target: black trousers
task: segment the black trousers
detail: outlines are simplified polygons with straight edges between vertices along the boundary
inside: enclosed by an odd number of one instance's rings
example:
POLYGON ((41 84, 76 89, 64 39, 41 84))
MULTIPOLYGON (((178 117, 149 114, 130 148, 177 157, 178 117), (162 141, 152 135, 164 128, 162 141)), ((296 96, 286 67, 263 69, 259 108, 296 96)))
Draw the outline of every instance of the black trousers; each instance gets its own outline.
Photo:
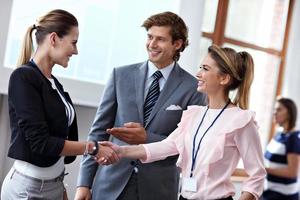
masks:
MULTIPOLYGON (((233 200, 233 199, 230 195, 229 197, 220 199, 215 199, 218 200, 233 200)), ((181 196, 180 195, 179 200, 189 200, 185 198, 181 196)))
POLYGON ((133 172, 128 182, 122 192, 117 199, 118 200, 139 200, 138 188, 137 179, 137 174, 134 172, 133 172))

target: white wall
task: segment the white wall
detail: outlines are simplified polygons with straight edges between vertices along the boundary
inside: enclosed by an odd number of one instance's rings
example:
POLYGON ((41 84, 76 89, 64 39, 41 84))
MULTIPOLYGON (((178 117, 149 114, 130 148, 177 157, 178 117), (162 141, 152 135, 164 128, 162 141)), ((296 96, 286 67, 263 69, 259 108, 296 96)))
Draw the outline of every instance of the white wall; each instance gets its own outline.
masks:
POLYGON ((7 38, 10 14, 12 3, 12 1, 8 0, 0 0, 0 25, 1 29, 0 34, 0 93, 2 93, 6 90, 7 92, 7 84, 10 73, 10 70, 7 70, 3 68, 4 58, 6 43, 6 38, 7 38))
POLYGON ((192 0, 186 1, 182 0, 180 3, 179 13, 180 15, 186 23, 188 27, 189 31, 189 45, 182 54, 179 63, 182 67, 193 75, 195 75, 196 72, 200 63, 200 45, 201 33, 200 35, 202 24, 204 5, 204 0, 192 0))
POLYGON ((295 102, 297 104, 298 112, 298 117, 297 124, 298 130, 300 127, 300 88, 299 90, 300 84, 300 30, 300 1, 295 1, 295 5, 292 19, 291 30, 288 45, 287 57, 286 62, 286 67, 284 75, 283 83, 283 89, 282 96, 292 98, 295 102))

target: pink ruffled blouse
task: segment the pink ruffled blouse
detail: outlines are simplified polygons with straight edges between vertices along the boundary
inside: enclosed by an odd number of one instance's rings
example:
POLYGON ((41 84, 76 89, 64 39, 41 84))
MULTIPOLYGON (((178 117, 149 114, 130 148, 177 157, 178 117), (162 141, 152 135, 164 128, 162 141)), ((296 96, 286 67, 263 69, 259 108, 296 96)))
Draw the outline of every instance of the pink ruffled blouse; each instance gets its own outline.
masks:
MULTIPOLYGON (((232 107, 225 110, 203 138, 198 155, 197 155, 193 177, 197 179, 197 192, 181 191, 181 195, 188 199, 206 200, 224 198, 235 194, 234 186, 230 179, 241 157, 246 172, 249 176, 244 182, 242 186, 242 191, 246 191, 251 193, 258 199, 263 190, 263 185, 266 172, 263 163, 263 154, 256 124, 254 120, 255 113, 248 110, 243 110, 238 107, 232 107)), ((189 177, 191 171, 192 159, 192 152, 193 140, 195 133, 207 107, 201 106, 189 106, 187 110, 183 112, 183 115, 177 129, 164 140, 159 142, 146 144, 143 145, 146 151, 147 156, 146 160, 141 161, 145 163, 164 159, 169 156, 180 154, 176 165, 181 168, 183 177, 189 177)), ((222 109, 209 109, 207 115, 204 120, 202 126, 207 128, 222 109)), ((201 128, 198 134, 201 136, 201 128)))

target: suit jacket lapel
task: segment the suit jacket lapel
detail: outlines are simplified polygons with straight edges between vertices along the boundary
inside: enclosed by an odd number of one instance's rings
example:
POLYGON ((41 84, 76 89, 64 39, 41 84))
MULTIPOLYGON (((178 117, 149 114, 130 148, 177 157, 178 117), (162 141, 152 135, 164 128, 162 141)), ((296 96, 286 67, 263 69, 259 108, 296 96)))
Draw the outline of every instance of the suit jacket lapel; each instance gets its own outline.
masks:
POLYGON ((147 123, 145 126, 146 127, 148 126, 151 121, 157 113, 161 108, 167 101, 176 89, 181 83, 182 82, 182 78, 180 72, 181 69, 180 68, 178 64, 176 63, 168 78, 168 79, 164 86, 163 90, 162 90, 156 103, 152 110, 147 123))
POLYGON ((140 120, 141 123, 143 123, 143 112, 144 98, 145 82, 148 69, 148 62, 146 61, 139 67, 137 69, 135 73, 135 79, 136 97, 136 102, 138 109, 140 120))

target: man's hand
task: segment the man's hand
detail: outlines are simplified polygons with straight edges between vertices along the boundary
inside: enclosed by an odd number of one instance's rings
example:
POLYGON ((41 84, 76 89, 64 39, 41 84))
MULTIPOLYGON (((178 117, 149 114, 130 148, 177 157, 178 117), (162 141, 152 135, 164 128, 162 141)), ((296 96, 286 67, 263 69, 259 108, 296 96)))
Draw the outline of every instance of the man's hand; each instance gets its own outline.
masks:
POLYGON ((116 127, 109 129, 106 130, 108 133, 121 140, 129 144, 144 144, 146 141, 147 136, 146 132, 144 128, 140 123, 130 122, 124 124, 124 127, 116 127))
POLYGON ((91 200, 91 193, 89 188, 87 187, 77 187, 76 192, 74 199, 75 200, 91 200))

